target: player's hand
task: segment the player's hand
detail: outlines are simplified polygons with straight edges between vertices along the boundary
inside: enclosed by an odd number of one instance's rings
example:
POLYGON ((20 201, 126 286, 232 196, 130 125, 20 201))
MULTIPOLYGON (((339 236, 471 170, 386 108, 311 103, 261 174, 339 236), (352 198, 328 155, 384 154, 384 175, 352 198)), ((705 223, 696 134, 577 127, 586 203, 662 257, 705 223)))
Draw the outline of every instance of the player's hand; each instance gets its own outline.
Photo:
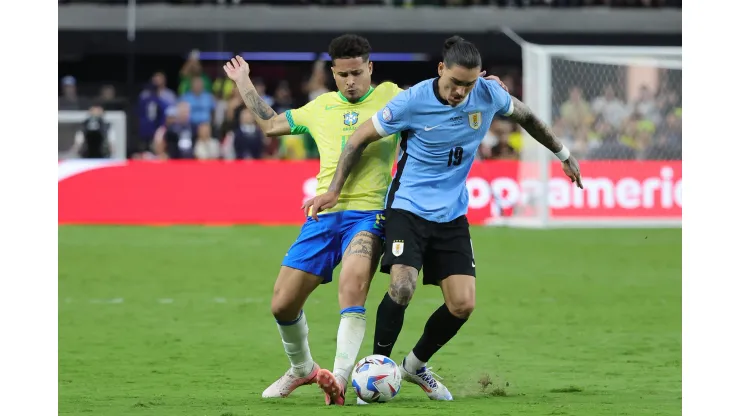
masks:
POLYGON ((492 75, 486 76, 486 71, 482 71, 479 75, 479 77, 485 77, 486 80, 495 81, 508 93, 509 91, 507 86, 501 81, 499 77, 492 75))
POLYGON ((568 159, 562 162, 562 168, 564 172, 571 180, 571 182, 575 182, 580 189, 583 189, 579 163, 572 155, 568 159))
POLYGON ((338 203, 339 195, 338 193, 330 191, 316 196, 306 201, 302 206, 305 215, 308 216, 310 212, 314 220, 318 221, 318 213, 334 207, 338 203))
POLYGON ((224 65, 223 68, 229 78, 235 82, 243 81, 249 79, 250 68, 248 64, 242 57, 237 55, 224 65))

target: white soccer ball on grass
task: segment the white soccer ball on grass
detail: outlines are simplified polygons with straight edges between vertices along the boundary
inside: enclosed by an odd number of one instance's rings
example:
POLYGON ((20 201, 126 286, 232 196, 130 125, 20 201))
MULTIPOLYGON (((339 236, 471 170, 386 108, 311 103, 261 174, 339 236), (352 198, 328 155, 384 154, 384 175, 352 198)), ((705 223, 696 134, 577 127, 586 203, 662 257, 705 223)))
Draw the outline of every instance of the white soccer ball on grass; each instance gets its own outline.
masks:
POLYGON ((402 378, 400 370, 396 363, 389 358, 382 355, 370 355, 360 360, 355 367, 352 373, 352 386, 359 398, 366 402, 387 402, 394 398, 400 390, 402 378))

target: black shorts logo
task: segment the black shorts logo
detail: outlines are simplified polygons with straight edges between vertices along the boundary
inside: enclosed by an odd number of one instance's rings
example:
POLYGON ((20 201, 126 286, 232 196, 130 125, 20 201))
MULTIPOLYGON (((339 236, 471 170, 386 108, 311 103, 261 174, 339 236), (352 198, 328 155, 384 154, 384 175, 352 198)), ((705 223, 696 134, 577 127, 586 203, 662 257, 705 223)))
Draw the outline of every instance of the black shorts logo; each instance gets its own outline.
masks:
POLYGON ((404 248, 404 240, 394 240, 392 247, 392 254, 397 257, 398 257, 403 254, 404 248))

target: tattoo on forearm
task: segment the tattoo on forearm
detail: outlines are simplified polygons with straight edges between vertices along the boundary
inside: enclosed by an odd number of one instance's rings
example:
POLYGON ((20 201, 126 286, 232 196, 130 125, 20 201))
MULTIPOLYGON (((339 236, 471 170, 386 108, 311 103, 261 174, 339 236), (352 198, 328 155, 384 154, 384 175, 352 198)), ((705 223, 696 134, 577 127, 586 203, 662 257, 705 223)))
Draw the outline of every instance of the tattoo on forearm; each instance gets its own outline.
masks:
POLYGON ((514 110, 510 118, 517 123, 523 128, 536 140, 554 153, 556 153, 562 150, 562 144, 548 125, 535 115, 530 108, 516 98, 512 97, 514 105, 514 110))
POLYGON ((263 120, 268 120, 277 115, 275 111, 260 97, 256 90, 250 89, 243 93, 242 94, 242 98, 248 108, 258 117, 263 120))
POLYGON ((339 192, 343 186, 350 173, 354 167, 359 161, 364 150, 368 144, 364 143, 358 146, 348 142, 341 154, 338 164, 337 170, 329 187, 328 190, 332 192, 339 192))

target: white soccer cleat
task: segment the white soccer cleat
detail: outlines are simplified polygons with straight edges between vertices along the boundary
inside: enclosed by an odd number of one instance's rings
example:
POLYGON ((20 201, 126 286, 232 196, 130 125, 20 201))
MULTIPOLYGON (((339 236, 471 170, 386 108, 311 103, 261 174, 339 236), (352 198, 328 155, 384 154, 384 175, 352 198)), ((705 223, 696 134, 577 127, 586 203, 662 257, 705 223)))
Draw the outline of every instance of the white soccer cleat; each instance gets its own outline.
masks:
POLYGON ((315 362, 311 371, 306 377, 300 377, 295 375, 292 368, 290 369, 281 377, 266 389, 262 394, 262 398, 284 398, 288 396, 297 388, 301 386, 316 383, 317 376, 320 368, 315 362))
POLYGON ((432 372, 426 366, 413 373, 409 372, 405 367, 405 358, 401 368, 403 381, 404 380, 420 386, 431 400, 453 401, 453 397, 447 388, 436 379, 440 377, 432 372))

